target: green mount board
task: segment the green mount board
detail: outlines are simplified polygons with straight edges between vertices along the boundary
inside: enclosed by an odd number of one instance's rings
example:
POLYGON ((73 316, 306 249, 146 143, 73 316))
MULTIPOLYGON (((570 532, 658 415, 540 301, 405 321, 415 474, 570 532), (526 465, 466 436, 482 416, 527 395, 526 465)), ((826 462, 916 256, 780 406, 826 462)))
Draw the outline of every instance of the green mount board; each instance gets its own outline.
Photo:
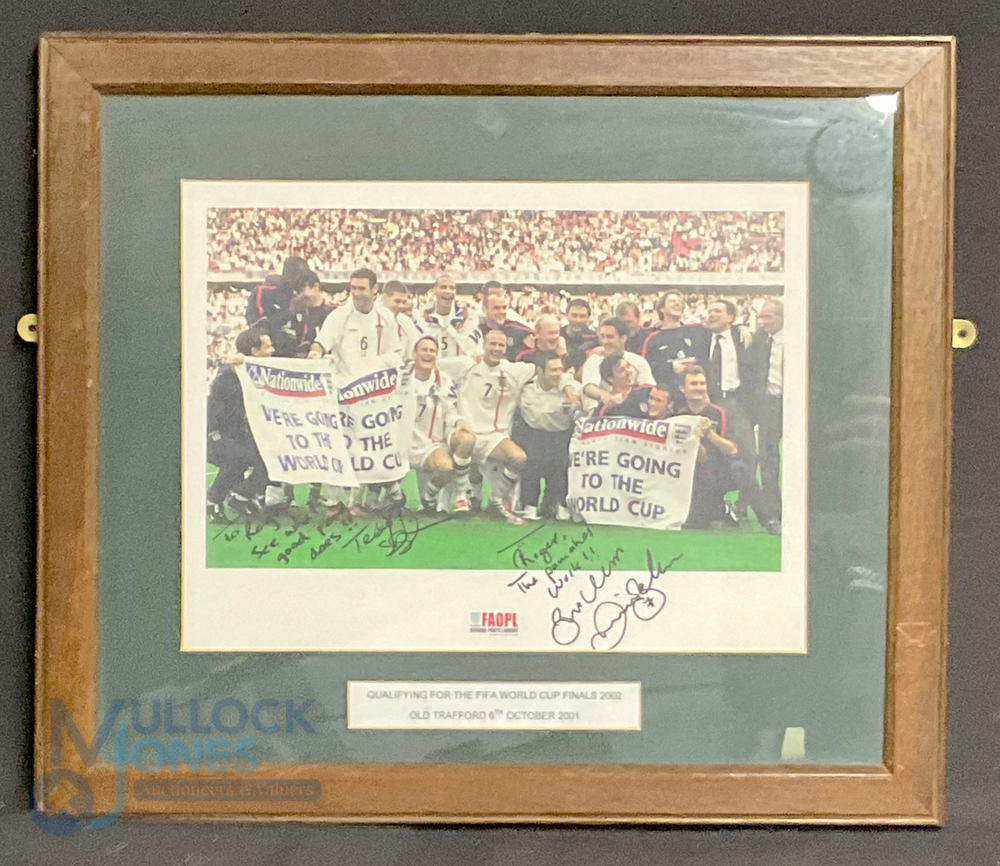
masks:
POLYGON ((634 97, 110 97, 102 106, 102 272, 100 370, 98 714, 114 699, 189 701, 316 699, 309 715, 319 733, 261 737, 256 752, 262 761, 377 761, 603 763, 774 763, 785 726, 805 727, 807 764, 878 764, 882 753, 885 640, 891 272, 892 116, 881 115, 861 99, 737 99, 634 97), (181 178, 249 179, 810 181, 809 501, 808 530, 809 651, 807 655, 423 654, 179 653, 180 519, 180 418, 179 191, 181 178), (411 732, 346 731, 343 683, 348 679, 643 681, 642 733, 411 732))

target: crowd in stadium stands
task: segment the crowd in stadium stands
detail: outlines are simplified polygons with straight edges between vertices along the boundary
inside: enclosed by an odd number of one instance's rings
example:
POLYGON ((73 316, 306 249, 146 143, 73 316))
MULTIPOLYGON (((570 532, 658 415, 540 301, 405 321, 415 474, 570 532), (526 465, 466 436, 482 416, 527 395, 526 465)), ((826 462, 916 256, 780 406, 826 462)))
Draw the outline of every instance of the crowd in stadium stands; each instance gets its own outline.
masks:
POLYGON ((671 272, 772 272, 784 269, 784 213, 756 211, 555 211, 220 208, 208 211, 208 256, 210 272, 272 272, 288 254, 304 258, 317 273, 345 273, 363 265, 383 274, 435 271, 545 273, 549 272, 651 274, 671 272))
MULTIPOLYGON (((421 291, 364 267, 352 271, 346 285, 325 286, 306 258, 290 256, 254 290, 208 289, 209 459, 220 469, 207 495, 210 519, 228 520, 226 508, 248 518, 267 507, 289 505, 292 493, 270 482, 246 424, 238 385, 230 363, 242 356, 308 358, 329 363, 337 382, 349 382, 380 364, 409 365, 418 400, 435 404, 426 431, 417 424, 409 461, 420 483, 420 507, 427 512, 479 510, 482 474, 491 471, 489 507, 513 524, 540 518, 569 519, 566 498, 569 441, 575 419, 593 414, 663 420, 671 415, 701 416, 695 429, 700 442, 688 527, 739 525, 751 510, 762 530, 780 533, 779 463, 784 365, 784 306, 780 295, 714 293, 658 286, 645 293, 577 294, 522 283, 513 287, 487 280, 472 296, 458 294, 454 278, 442 271, 421 291)), ((313 485, 309 502, 348 519, 367 514, 391 514, 405 503, 398 481, 339 500, 313 485)))

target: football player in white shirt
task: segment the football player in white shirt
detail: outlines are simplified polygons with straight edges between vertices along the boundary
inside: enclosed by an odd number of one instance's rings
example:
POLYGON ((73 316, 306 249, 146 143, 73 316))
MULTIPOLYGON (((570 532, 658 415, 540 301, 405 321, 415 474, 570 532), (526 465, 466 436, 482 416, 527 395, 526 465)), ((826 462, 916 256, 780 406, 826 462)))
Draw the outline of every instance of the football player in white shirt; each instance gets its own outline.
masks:
POLYGON ((404 359, 412 358, 416 342, 421 333, 409 314, 412 309, 412 301, 408 287, 399 280, 391 280, 386 282, 382 290, 381 299, 384 305, 395 318, 400 344, 400 351, 404 359))
POLYGON ((418 338, 413 355, 414 366, 410 386, 416 397, 416 413, 409 462, 416 471, 421 505, 424 511, 437 512, 440 491, 449 483, 453 481, 456 493, 453 511, 464 512, 469 510, 469 473, 476 437, 459 417, 456 410, 457 391, 453 380, 437 367, 438 349, 436 338, 426 335, 418 338))
MULTIPOLYGON (((398 366, 401 361, 399 329, 395 318, 376 298, 377 276, 369 268, 359 268, 351 274, 349 284, 350 298, 326 317, 307 353, 307 358, 316 359, 328 354, 333 363, 335 380, 338 385, 345 385, 381 366, 398 366)), ((361 516, 362 509, 358 502, 364 503, 371 492, 377 497, 384 492, 387 505, 391 505, 398 510, 402 508, 403 497, 397 482, 387 485, 377 485, 359 491, 353 487, 347 495, 347 507, 354 516, 361 516)), ((336 511, 342 507, 334 504, 330 506, 336 511)), ((328 492, 333 494, 336 488, 330 488, 328 492)))
POLYGON ((584 397, 584 407, 588 412, 602 404, 606 405, 616 399, 611 385, 602 376, 600 372, 601 364, 604 358, 613 355, 622 355, 633 371, 635 384, 640 385, 654 384, 654 380, 649 364, 642 356, 625 350, 625 344, 630 331, 628 322, 620 318, 608 318, 601 323, 598 329, 599 346, 591 351, 582 368, 581 379, 584 397))
POLYGON ((334 363, 334 370, 338 385, 343 385, 375 369, 383 362, 386 366, 399 364, 401 360, 399 331, 395 318, 376 298, 377 277, 371 269, 361 268, 352 273, 350 279, 350 299, 327 316, 307 354, 307 358, 319 358, 328 352, 334 363))
POLYGON ((479 323, 467 305, 456 302, 456 285, 454 279, 445 273, 438 276, 429 292, 435 302, 417 318, 416 325, 421 333, 435 337, 439 348, 439 366, 447 372, 452 365, 451 359, 464 355, 478 357, 481 353, 479 323))
POLYGON ((510 523, 523 524, 524 520, 515 513, 512 504, 512 494, 526 457, 524 452, 510 437, 511 424, 522 390, 535 374, 534 364, 506 361, 507 337, 503 331, 491 330, 484 336, 484 357, 476 363, 469 359, 464 364, 467 370, 458 389, 457 414, 476 436, 473 452, 475 463, 481 467, 488 461, 493 461, 500 466, 502 476, 492 487, 491 502, 510 523))

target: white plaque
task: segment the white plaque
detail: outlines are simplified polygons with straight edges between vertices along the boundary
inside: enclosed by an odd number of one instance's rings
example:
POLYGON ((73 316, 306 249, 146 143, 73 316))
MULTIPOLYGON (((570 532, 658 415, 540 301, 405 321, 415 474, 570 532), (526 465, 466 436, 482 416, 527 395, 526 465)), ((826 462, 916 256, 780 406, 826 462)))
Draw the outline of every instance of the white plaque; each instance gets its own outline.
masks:
POLYGON ((440 682, 347 681, 348 729, 485 730, 641 730, 641 682, 440 682))

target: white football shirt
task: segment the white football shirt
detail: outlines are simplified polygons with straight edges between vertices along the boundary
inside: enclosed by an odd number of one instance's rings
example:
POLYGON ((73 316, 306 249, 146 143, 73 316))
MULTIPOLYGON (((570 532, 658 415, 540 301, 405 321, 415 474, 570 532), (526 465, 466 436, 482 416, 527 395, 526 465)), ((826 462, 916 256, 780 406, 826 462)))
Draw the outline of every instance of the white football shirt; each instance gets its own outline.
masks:
POLYGON ((457 392, 454 382, 447 374, 435 369, 427 380, 420 380, 414 374, 410 380, 410 387, 416 398, 416 410, 414 428, 414 445, 419 447, 429 442, 445 444, 448 427, 456 420, 456 408, 457 392))
POLYGON ((465 375, 458 389, 457 409, 459 417, 478 435, 493 432, 502 432, 509 435, 514 411, 518 404, 522 390, 535 374, 536 368, 532 363, 510 362, 504 359, 491 368, 483 360, 473 364, 465 375))
POLYGON ((340 386, 380 366, 380 358, 384 357, 385 365, 395 365, 401 361, 401 344, 398 324, 391 312, 377 302, 368 313, 360 313, 350 299, 330 313, 317 333, 315 340, 333 358, 335 374, 340 386))

